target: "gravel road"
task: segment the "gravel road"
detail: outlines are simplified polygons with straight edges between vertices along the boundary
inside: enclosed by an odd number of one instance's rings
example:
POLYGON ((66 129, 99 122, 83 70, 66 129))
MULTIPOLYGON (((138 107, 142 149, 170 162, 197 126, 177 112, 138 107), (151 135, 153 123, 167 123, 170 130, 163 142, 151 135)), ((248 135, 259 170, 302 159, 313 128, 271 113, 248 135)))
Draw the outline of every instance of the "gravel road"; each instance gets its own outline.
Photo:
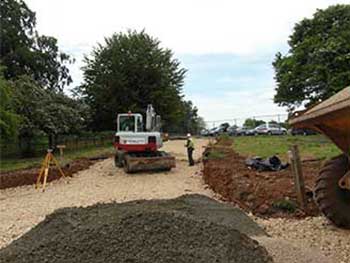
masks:
MULTIPOLYGON (((108 203, 112 201, 122 202, 140 199, 161 199, 177 197, 184 194, 197 193, 216 198, 214 194, 204 185, 200 173, 200 164, 190 168, 187 164, 184 145, 185 141, 170 141, 165 143, 163 149, 174 155, 177 159, 176 168, 169 172, 155 173, 142 173, 127 175, 122 170, 115 167, 112 159, 107 159, 95 164, 88 169, 77 173, 73 178, 64 178, 48 184, 45 193, 35 190, 33 186, 26 186, 0 190, 0 248, 6 245, 26 232, 55 210, 62 207, 87 206, 98 203, 108 203)), ((256 220, 273 237, 253 237, 266 247, 276 263, 317 263, 350 262, 349 252, 350 240, 350 232, 336 229, 324 223, 322 217, 298 221, 289 221, 284 219, 256 220)), ((200 158, 202 151, 202 147, 207 144, 208 140, 195 139, 196 150, 193 157, 200 158)))
MULTIPOLYGON (((263 219, 256 219, 256 222, 266 230, 268 234, 276 238, 289 243, 291 248, 295 247, 303 248, 302 251, 310 253, 310 252, 314 255, 323 255, 323 260, 327 257, 330 261, 320 261, 318 262, 350 263, 350 230, 345 230, 337 228, 327 221, 325 217, 321 216, 319 217, 311 217, 301 220, 292 219, 292 220, 278 218, 265 220, 263 219)), ((309 255, 306 257, 300 257, 306 262, 310 262, 310 260, 306 260, 311 256, 309 255)), ((291 262, 302 262, 297 260, 296 260, 291 262)), ((275 250, 278 254, 278 249, 275 250)))
MULTIPOLYGON (((123 170, 115 167, 112 158, 101 161, 90 167, 90 169, 79 172, 72 178, 63 178, 48 184, 44 193, 35 189, 34 186, 25 186, 0 190, 0 247, 4 246, 30 229, 45 218, 45 216, 51 213, 56 209, 64 207, 81 206, 88 206, 99 202, 104 203, 114 201, 121 202, 139 199, 160 199, 177 197, 184 194, 195 193, 200 193, 205 195, 212 196, 211 191, 206 189, 199 175, 200 170, 198 166, 191 167, 185 162, 186 158, 184 145, 186 141, 170 141, 165 143, 163 149, 175 155, 177 159, 177 167, 169 172, 157 173, 141 173, 126 175, 123 170)), ((193 157, 198 158, 201 156, 202 147, 207 144, 207 140, 195 140, 196 150, 193 157)))

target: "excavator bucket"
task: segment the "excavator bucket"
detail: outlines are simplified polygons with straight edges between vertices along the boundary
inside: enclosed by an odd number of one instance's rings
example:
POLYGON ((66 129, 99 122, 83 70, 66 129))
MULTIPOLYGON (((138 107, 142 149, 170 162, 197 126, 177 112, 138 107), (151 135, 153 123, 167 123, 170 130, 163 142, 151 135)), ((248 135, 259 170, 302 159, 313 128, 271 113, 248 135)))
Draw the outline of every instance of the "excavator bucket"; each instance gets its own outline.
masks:
POLYGON ((131 173, 143 171, 168 171, 175 167, 175 157, 172 156, 165 152, 158 152, 153 156, 149 156, 133 154, 126 154, 125 158, 124 169, 127 173, 131 173))

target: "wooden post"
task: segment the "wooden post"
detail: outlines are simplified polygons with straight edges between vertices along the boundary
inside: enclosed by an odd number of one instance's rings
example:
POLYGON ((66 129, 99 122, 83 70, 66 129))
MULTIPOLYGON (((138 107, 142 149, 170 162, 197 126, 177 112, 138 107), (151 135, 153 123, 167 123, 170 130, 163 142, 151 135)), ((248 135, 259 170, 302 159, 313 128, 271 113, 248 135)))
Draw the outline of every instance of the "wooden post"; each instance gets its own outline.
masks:
POLYGON ((288 151, 289 158, 291 165, 292 170, 295 180, 295 185, 296 189, 297 197, 299 204, 302 209, 305 209, 306 200, 305 195, 305 190, 304 179, 302 169, 301 161, 299 153, 299 150, 297 145, 292 145, 291 149, 292 150, 288 151))

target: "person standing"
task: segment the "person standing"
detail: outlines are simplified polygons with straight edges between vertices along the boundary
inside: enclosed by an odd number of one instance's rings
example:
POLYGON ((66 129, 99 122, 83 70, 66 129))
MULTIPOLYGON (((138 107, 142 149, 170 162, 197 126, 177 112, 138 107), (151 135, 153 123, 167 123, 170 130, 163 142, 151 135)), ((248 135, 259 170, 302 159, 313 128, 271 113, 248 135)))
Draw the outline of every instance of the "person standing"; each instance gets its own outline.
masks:
POLYGON ((187 136, 187 142, 185 146, 187 149, 188 160, 189 162, 189 166, 193 166, 194 165, 193 154, 194 148, 194 144, 190 133, 188 133, 187 136))

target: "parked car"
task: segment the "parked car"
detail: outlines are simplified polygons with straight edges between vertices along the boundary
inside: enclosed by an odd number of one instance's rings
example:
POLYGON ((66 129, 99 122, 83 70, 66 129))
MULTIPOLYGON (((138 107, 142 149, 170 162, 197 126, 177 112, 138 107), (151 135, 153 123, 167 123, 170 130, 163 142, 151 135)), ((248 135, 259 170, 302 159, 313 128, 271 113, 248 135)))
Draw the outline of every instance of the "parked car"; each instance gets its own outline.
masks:
POLYGON ((230 126, 227 130, 228 135, 232 136, 236 136, 237 131, 238 127, 234 125, 235 126, 230 126))
POLYGON ((287 130, 279 125, 274 123, 264 123, 266 124, 262 124, 255 128, 255 132, 260 135, 285 135, 287 134, 287 130))
POLYGON ((316 135, 317 133, 316 131, 308 129, 297 128, 293 128, 290 130, 290 134, 294 136, 297 135, 305 135, 303 136, 312 135, 316 135))
POLYGON ((220 132, 220 130, 221 132, 220 127, 215 127, 211 129, 210 129, 208 133, 209 136, 217 136, 220 132))
POLYGON ((239 136, 252 136, 256 135, 256 131, 253 129, 252 129, 245 127, 239 127, 236 131, 236 135, 239 136))
POLYGON ((203 136, 208 136, 209 134, 209 130, 207 129, 203 129, 200 131, 200 135, 203 136))
POLYGON ((219 125, 221 126, 215 127, 209 130, 208 135, 211 136, 216 136, 226 133, 228 128, 229 127, 225 126, 219 125))

